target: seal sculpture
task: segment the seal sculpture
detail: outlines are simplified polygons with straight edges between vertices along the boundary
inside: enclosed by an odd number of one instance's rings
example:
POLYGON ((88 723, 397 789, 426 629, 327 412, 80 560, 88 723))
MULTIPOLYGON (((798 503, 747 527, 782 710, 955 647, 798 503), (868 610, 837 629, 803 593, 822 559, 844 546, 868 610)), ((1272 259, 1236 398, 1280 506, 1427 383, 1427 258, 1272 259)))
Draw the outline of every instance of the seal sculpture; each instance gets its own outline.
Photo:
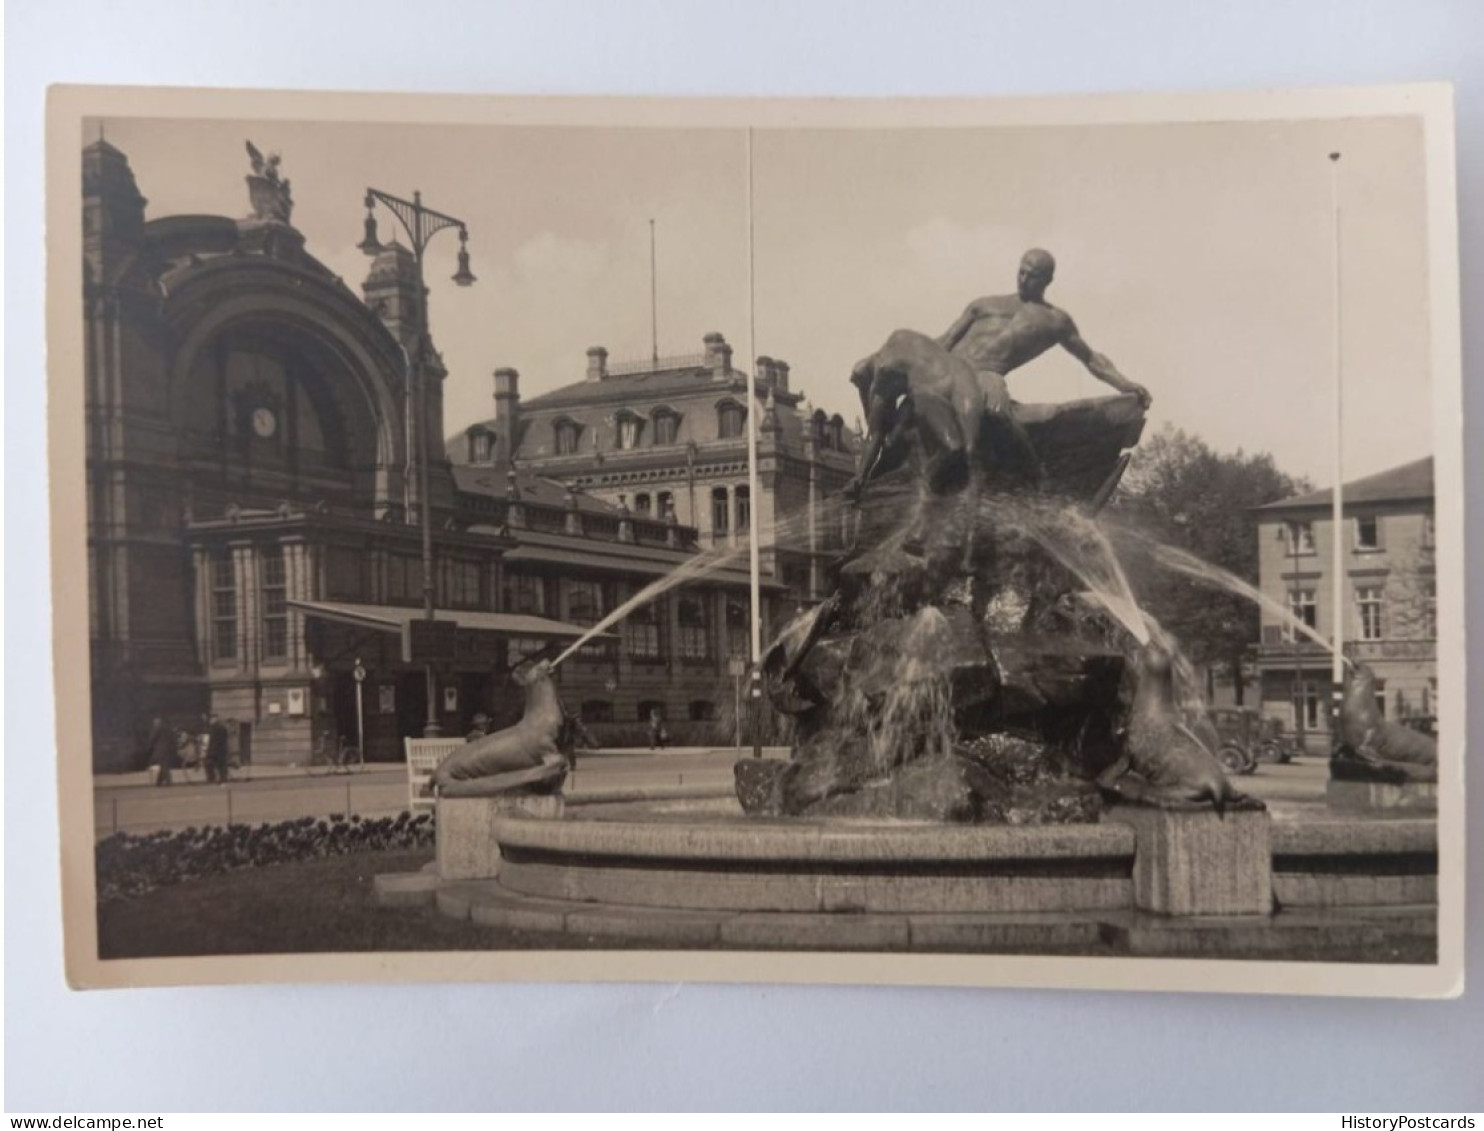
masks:
POLYGON ((512 679, 525 690, 525 707, 520 721, 508 728, 470 742, 444 759, 432 776, 432 791, 441 796, 486 796, 518 790, 535 792, 559 789, 569 765, 559 749, 565 718, 552 677, 552 664, 548 659, 521 664, 512 674, 512 679))
POLYGON ((1121 756, 1097 777, 1098 786, 1118 799, 1161 808, 1194 808, 1208 805, 1222 813, 1227 807, 1263 809, 1262 803, 1232 788, 1213 752, 1181 718, 1174 698, 1172 657, 1164 648, 1152 643, 1143 647, 1135 656, 1136 688, 1129 716, 1126 738, 1121 756))
POLYGON ((1376 701, 1376 676, 1364 663, 1351 666, 1339 712, 1338 739, 1331 775, 1338 778, 1398 781, 1437 781, 1437 743, 1431 737, 1383 717, 1376 701))

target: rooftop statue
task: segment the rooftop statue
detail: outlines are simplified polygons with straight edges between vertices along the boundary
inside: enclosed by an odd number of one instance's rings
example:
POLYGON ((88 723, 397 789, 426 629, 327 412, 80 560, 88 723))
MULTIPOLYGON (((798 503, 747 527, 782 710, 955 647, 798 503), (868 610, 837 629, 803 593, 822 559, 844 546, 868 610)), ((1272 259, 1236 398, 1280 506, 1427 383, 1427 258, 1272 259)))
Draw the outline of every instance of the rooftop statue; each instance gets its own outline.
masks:
POLYGON ((253 170, 246 178, 249 189, 250 201, 254 217, 259 220, 289 224, 293 205, 289 179, 281 177, 279 170, 281 158, 277 152, 271 153, 265 157, 249 139, 245 144, 253 170))

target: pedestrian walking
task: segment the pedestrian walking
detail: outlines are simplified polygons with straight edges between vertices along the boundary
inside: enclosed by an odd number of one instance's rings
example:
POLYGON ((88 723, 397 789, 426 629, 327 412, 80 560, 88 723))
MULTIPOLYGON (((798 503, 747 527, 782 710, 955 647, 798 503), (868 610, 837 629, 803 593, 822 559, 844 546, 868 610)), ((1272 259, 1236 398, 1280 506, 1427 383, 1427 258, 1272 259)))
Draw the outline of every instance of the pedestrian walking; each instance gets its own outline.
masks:
POLYGON ((229 754, 229 737, 227 729, 219 717, 213 714, 209 720, 206 756, 208 781, 214 781, 221 785, 226 785, 229 778, 228 758, 229 754))
POLYGON ((177 739, 173 728, 162 717, 156 716, 153 720, 147 742, 148 755, 153 784, 160 786, 167 786, 172 784, 171 770, 176 756, 177 739))
POLYGON ((651 708, 649 718, 650 740, 650 750, 667 748, 668 736, 659 708, 651 708))

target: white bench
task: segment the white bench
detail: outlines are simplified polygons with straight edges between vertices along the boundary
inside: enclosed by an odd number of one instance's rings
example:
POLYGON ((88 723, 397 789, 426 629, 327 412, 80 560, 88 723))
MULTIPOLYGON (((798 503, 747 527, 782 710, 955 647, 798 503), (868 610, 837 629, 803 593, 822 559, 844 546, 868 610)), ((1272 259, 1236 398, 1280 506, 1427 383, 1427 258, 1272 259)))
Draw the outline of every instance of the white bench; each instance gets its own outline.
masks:
POLYGON ((404 740, 408 775, 409 801, 409 811, 415 815, 421 810, 434 810, 436 800, 431 796, 423 796, 423 790, 430 782, 435 769, 442 760, 465 744, 464 738, 408 738, 404 740))

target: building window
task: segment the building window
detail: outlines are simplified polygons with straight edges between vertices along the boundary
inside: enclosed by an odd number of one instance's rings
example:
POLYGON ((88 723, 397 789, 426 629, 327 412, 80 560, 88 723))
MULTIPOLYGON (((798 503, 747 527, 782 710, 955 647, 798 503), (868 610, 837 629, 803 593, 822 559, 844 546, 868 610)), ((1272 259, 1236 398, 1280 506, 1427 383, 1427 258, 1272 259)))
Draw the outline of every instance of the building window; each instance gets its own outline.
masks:
POLYGON ((553 424, 555 439, 556 454, 563 455, 577 454, 580 430, 576 423, 564 419, 558 421, 553 424))
POLYGON ((237 653, 236 583, 235 563, 230 550, 220 550, 213 553, 211 563, 212 611, 212 657, 217 660, 236 659, 237 653))
POLYGON ((740 598, 728 597, 726 601, 726 621, 728 658, 747 660, 750 655, 751 630, 748 603, 740 598))
POLYGON ((1298 703, 1298 710, 1302 712, 1302 723, 1305 730, 1312 731, 1320 729, 1320 697, 1315 684, 1305 682, 1300 685, 1298 703))
POLYGON ((715 702, 709 700, 692 700, 688 705, 688 718, 694 722, 711 722, 716 720, 717 715, 715 702))
POLYGON ((651 512, 651 498, 649 494, 645 493, 640 493, 635 495, 634 504, 634 509, 635 513, 641 516, 649 516, 651 512))
POLYGON ((618 448, 625 451, 632 450, 637 447, 642 429, 642 421, 632 413, 623 413, 617 417, 617 434, 618 448))
POLYGON ((509 572, 506 576, 505 601, 506 611, 519 614, 544 616, 546 611, 542 578, 521 573, 509 572))
POLYGON ((662 520, 667 521, 675 515, 674 498, 671 492, 665 491, 657 494, 657 515, 662 520))
POLYGON ((725 486, 714 488, 712 492, 712 530, 714 536, 726 536, 729 531, 729 507, 728 490, 725 486))
POLYGON ((679 657, 685 661, 705 661, 711 658, 710 635, 706 601, 703 595, 683 595, 678 599, 677 617, 679 628, 679 657))
POLYGON ((287 603, 286 571, 283 547, 275 545, 263 548, 261 560, 261 575, 263 654, 265 660, 282 660, 287 654, 287 603))
POLYGON ((392 603, 413 603, 422 601, 422 563, 420 558, 407 555, 391 554, 387 560, 387 602, 392 603))
POLYGON ((468 561, 451 560, 443 563, 444 584, 440 603, 451 608, 477 609, 483 607, 480 563, 468 561))
POLYGON ((718 406, 718 438, 723 439, 731 439, 740 438, 743 434, 745 419, 745 412, 742 406, 734 402, 728 401, 718 406))
POLYGON ((1314 554, 1315 548, 1312 522, 1289 522, 1287 529, 1290 540, 1291 552, 1295 554, 1314 554))
POLYGON ((471 438, 471 462, 480 464, 491 462, 492 450, 492 437, 490 433, 484 431, 480 431, 473 434, 471 438))
POLYGON ((626 653, 632 659, 644 661, 660 661, 663 657, 661 642, 660 607, 657 602, 650 602, 637 609, 624 620, 622 631, 626 653))
MULTIPOLYGON (((602 619, 608 607, 605 590, 602 582, 573 580, 567 582, 567 619, 574 624, 591 626, 602 619)), ((613 658, 614 653, 612 641, 596 639, 580 647, 578 654, 585 659, 598 660, 613 658)))
POLYGON ((1377 586, 1363 586, 1356 589, 1356 599, 1359 618, 1359 638, 1364 641, 1376 641, 1382 639, 1382 589, 1377 586))
POLYGON ((352 547, 344 546, 328 546, 324 554, 326 595, 331 600, 360 601, 366 599, 369 592, 367 578, 369 559, 366 554, 352 547))
MULTIPOLYGON (((1317 606, 1314 589, 1291 589, 1288 593, 1288 612, 1310 629, 1317 628, 1317 606)), ((1285 635, 1288 640, 1293 640, 1297 632, 1290 625, 1285 635)))
POLYGON ((587 724, 600 723, 611 723, 614 719, 614 708, 611 702, 604 700, 584 700, 581 705, 580 712, 582 721, 587 724))
POLYGON ((1356 549, 1360 551, 1380 550, 1380 526, 1378 517, 1374 516, 1356 518, 1356 549))
POLYGON ((734 488, 734 493, 736 508, 736 530, 740 533, 746 533, 750 531, 750 488, 746 484, 734 488))
POLYGON ((658 713, 662 721, 666 715, 664 702, 657 700, 643 700, 638 703, 636 711, 636 717, 640 722, 649 723, 651 713, 658 713))
POLYGON ((658 410, 654 416, 654 435, 653 444, 658 445, 670 445, 676 443, 678 431, 678 416, 671 410, 658 410))
POLYGON ((546 638, 534 637, 510 637, 507 641, 506 647, 507 653, 507 663, 513 666, 544 651, 550 642, 546 638))

